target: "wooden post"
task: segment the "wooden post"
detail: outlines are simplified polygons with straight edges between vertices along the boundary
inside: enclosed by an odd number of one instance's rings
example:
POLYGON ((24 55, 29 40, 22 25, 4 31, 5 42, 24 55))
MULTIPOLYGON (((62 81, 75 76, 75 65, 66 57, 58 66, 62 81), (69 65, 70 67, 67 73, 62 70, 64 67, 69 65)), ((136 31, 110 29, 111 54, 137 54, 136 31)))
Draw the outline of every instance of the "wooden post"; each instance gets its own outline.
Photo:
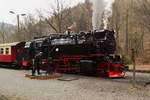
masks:
POLYGON ((132 50, 132 57, 133 69, 133 75, 132 84, 135 89, 136 87, 136 70, 135 57, 135 50, 134 49, 130 49, 132 50))

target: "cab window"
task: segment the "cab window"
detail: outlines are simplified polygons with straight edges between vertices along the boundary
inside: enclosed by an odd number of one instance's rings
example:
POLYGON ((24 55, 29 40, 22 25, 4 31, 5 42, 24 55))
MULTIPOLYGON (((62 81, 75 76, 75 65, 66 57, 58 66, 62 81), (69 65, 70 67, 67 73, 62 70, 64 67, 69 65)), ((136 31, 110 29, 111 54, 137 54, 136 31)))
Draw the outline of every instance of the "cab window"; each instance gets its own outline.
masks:
POLYGON ((5 50, 5 54, 8 55, 9 53, 9 48, 6 48, 5 50))

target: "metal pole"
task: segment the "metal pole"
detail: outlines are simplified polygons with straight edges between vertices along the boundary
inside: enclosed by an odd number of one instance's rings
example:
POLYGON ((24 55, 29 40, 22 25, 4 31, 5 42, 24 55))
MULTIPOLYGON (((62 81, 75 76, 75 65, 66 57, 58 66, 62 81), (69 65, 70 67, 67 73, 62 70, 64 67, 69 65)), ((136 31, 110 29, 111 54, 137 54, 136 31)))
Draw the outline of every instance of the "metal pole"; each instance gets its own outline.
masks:
POLYGON ((17 22, 18 30, 18 34, 20 31, 20 25, 19 22, 20 24, 19 20, 20 22, 19 18, 19 14, 17 14, 17 22))
POLYGON ((136 50, 132 49, 132 56, 133 68, 133 87, 136 88, 136 70, 135 57, 135 51, 136 50))

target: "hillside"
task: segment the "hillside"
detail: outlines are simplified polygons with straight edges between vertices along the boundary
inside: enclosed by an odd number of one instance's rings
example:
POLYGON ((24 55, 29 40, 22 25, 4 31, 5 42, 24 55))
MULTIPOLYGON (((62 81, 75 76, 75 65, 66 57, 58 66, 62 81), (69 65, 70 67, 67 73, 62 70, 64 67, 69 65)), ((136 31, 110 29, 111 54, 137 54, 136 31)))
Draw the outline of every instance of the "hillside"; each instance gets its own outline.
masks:
POLYGON ((5 27, 14 27, 14 25, 7 23, 0 22, 0 26, 1 28, 4 24, 5 27))
POLYGON ((116 30, 116 36, 118 44, 119 52, 126 56, 128 59, 131 58, 131 49, 135 49, 138 63, 150 63, 150 29, 149 31, 150 19, 149 13, 150 7, 150 2, 146 0, 138 0, 140 1, 134 0, 128 0, 130 1, 124 0, 115 0, 115 2, 113 6, 113 10, 112 23, 109 25, 112 27, 116 30))

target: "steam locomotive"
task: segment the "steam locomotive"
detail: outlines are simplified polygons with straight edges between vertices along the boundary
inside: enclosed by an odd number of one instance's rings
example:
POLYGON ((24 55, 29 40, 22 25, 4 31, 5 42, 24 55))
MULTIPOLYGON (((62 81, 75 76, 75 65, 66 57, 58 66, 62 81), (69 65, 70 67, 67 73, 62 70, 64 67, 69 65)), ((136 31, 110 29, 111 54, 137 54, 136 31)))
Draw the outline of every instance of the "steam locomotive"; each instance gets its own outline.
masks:
POLYGON ((38 52, 43 52, 41 69, 47 69, 48 66, 52 67, 53 71, 57 72, 70 73, 78 73, 88 75, 94 75, 112 77, 125 77, 125 71, 127 67, 124 65, 120 57, 121 56, 114 55, 116 48, 116 43, 114 35, 114 31, 106 30, 93 30, 95 31, 81 32, 77 34, 52 34, 49 36, 34 39, 30 44, 29 48, 27 49, 30 56, 29 58, 30 60, 34 58, 35 54, 38 52), (51 65, 48 63, 51 62, 51 65))

